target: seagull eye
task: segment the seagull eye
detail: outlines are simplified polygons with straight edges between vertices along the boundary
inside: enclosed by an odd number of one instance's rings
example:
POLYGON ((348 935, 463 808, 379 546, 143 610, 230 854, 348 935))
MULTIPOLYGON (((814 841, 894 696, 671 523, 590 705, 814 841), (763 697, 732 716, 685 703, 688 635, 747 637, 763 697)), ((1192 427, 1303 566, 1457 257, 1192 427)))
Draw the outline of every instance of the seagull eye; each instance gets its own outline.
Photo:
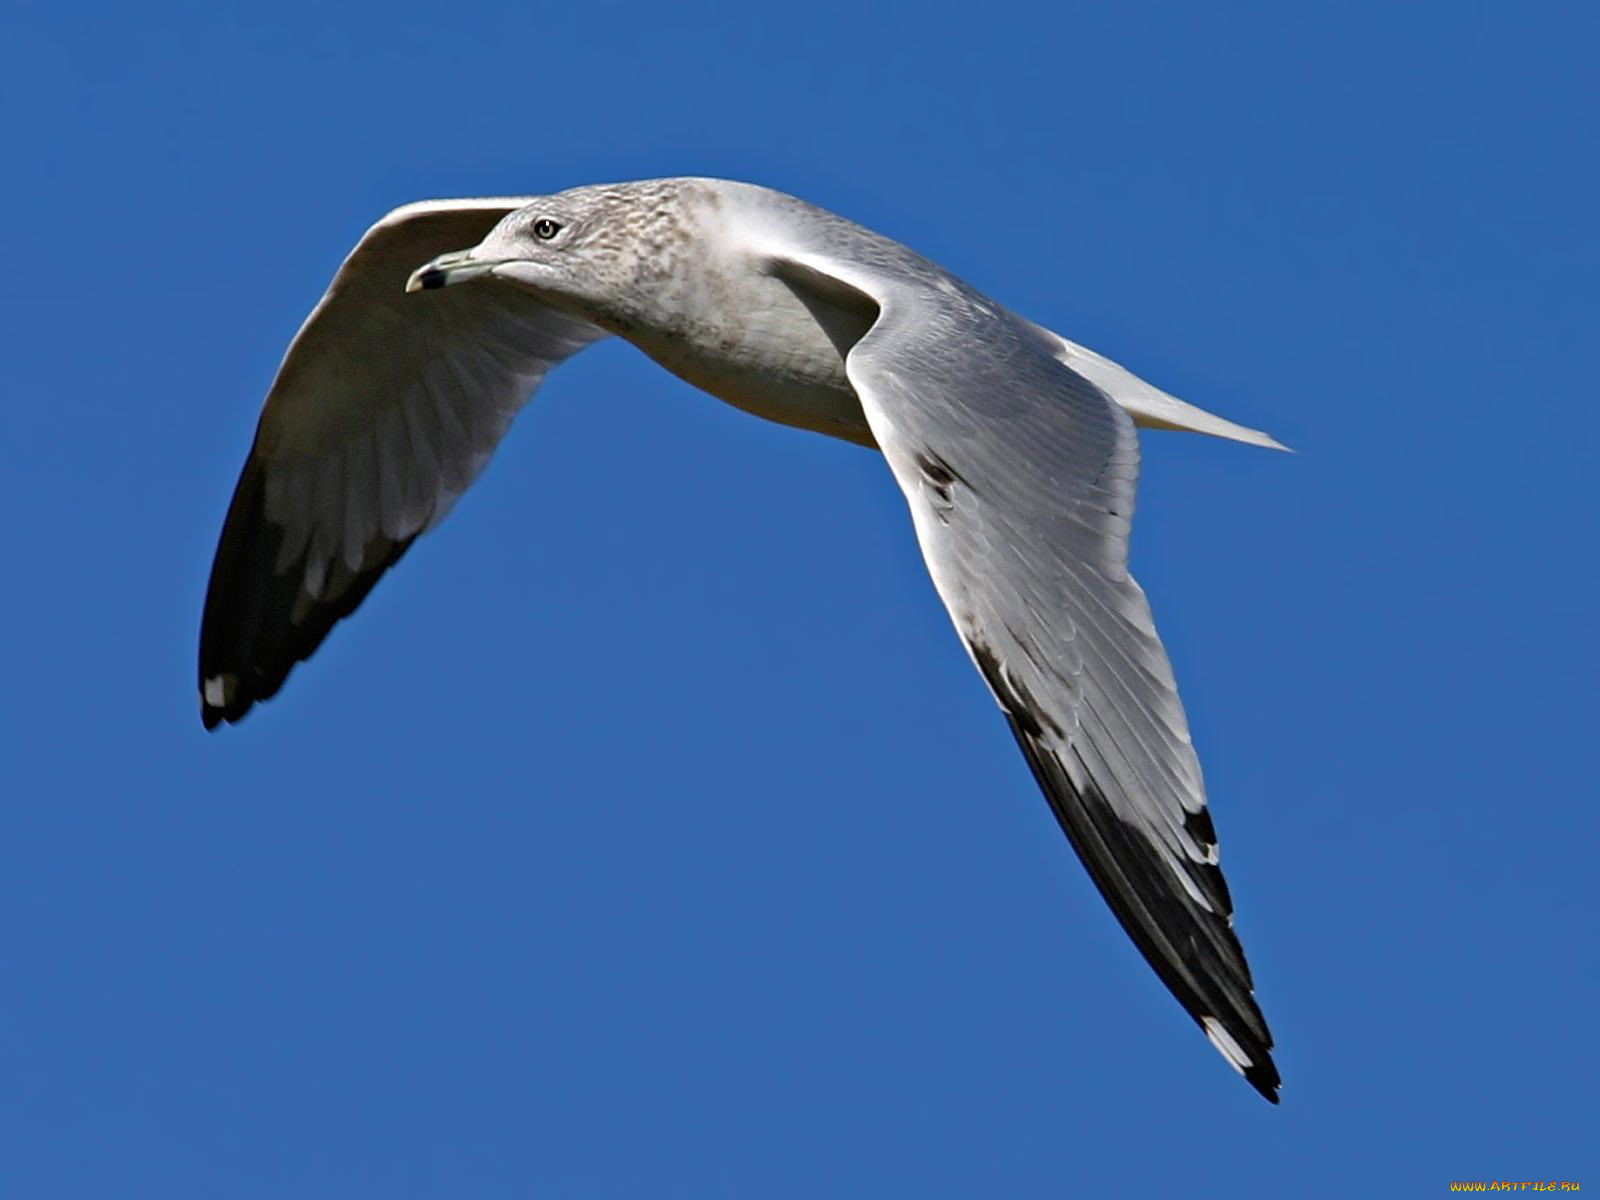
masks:
POLYGON ((532 227, 534 233, 539 239, 548 240, 554 237, 562 227, 559 223, 547 218, 541 218, 534 223, 532 227))

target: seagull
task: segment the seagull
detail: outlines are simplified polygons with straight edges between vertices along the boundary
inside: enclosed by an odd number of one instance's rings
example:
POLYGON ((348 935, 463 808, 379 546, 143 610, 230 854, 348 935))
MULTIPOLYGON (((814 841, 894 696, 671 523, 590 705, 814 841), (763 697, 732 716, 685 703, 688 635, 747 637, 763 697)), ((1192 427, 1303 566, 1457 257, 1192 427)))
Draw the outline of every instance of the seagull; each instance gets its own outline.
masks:
POLYGON ((199 651, 200 712, 206 729, 237 721, 278 689, 422 533, 435 528, 484 467, 515 416, 555 366, 607 335, 621 336, 678 377, 753 415, 880 450, 905 497, 928 570, 967 651, 1000 707, 1052 811, 1110 908, 1157 975, 1232 1067, 1273 1104, 1281 1082, 1232 913, 1200 770, 1167 655, 1127 559, 1140 456, 1136 426, 1193 431, 1280 450, 1276 440, 1174 398, 1107 359, 1017 315, 905 246, 792 196, 756 185, 705 178, 679 178, 579 187, 548 196, 423 201, 395 209, 365 233, 291 343, 269 392, 222 530, 205 601, 199 651))

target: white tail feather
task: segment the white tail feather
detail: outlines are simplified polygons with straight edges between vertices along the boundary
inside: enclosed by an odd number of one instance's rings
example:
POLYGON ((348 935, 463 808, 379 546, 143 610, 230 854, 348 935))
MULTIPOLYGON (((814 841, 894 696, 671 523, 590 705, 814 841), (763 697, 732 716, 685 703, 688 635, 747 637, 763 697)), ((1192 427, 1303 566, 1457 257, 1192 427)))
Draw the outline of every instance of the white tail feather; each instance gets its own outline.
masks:
POLYGON ((1040 328, 1059 348, 1057 356, 1062 362, 1091 381, 1131 415, 1137 426, 1197 432, 1262 447, 1288 451, 1287 447, 1264 432, 1240 425, 1180 400, 1149 384, 1118 364, 1053 332, 1040 328))

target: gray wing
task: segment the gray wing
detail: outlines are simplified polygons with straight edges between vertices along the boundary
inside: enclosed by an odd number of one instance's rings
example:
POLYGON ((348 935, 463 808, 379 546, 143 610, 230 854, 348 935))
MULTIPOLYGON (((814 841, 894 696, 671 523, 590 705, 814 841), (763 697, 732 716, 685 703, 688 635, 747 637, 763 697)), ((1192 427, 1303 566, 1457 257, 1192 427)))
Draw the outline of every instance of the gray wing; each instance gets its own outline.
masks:
POLYGON ((207 728, 243 717, 253 704, 276 693, 295 664, 311 655, 337 621, 350 613, 419 534, 437 524, 485 465, 499 440, 550 368, 605 334, 601 330, 508 287, 460 287, 405 294, 409 273, 443 252, 473 246, 524 200, 505 198, 422 202, 396 210, 367 231, 291 344, 272 386, 222 530, 205 603, 199 654, 201 714, 207 728))
POLYGON ((862 329, 865 317, 829 319, 866 298, 877 311, 865 334, 848 349, 845 369, 907 500, 931 576, 973 658, 994 694, 1058 820, 1113 911, 1153 968, 1225 1057, 1263 1096, 1275 1102, 1280 1080, 1270 1055, 1272 1044, 1237 937, 1198 764, 1171 669, 1142 590, 1126 569, 1139 460, 1138 442, 1130 417, 1085 377, 1062 364, 1040 332, 950 278, 901 277, 815 254, 790 254, 771 263, 831 329, 862 329))

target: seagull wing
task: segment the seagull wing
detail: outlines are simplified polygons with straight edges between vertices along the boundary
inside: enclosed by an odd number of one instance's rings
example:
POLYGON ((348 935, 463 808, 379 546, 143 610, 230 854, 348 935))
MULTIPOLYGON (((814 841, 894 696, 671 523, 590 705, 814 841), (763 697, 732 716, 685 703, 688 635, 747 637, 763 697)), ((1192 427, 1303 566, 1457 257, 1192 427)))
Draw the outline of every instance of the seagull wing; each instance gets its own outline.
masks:
POLYGON ((365 233, 291 344, 270 391, 223 527, 206 597, 199 651, 201 714, 206 727, 239 720, 256 702, 274 696, 295 664, 311 655, 337 621, 351 613, 418 535, 436 525, 480 472, 513 418, 553 367, 605 333, 514 288, 465 286, 405 294, 409 273, 442 253, 475 245, 523 199, 425 201, 395 210, 365 233))
POLYGON ((1060 361, 1047 335, 927 264, 910 268, 809 252, 772 254, 769 264, 818 317, 846 353, 846 372, 907 501, 930 574, 964 642, 1002 709, 1054 813, 1107 902, 1154 970, 1231 1064, 1274 1103, 1280 1079, 1270 1056, 1272 1042, 1233 923, 1199 767, 1169 664, 1145 597, 1125 565, 1140 458, 1132 420, 1098 386, 1060 361))

